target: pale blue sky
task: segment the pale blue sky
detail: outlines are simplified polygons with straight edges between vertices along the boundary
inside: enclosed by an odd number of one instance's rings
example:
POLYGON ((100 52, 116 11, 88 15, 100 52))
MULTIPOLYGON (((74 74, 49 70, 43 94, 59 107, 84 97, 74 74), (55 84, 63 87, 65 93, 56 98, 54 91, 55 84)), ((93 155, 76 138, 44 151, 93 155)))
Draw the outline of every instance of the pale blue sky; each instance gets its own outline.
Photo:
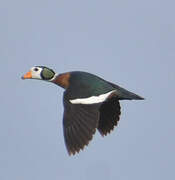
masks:
POLYGON ((76 0, 72 1, 47 0, 29 1, 23 0, 7 1, 0 1, 0 19, 1 23, 0 34, 0 63, 1 67, 0 74, 1 91, 0 96, 1 103, 0 134, 0 180, 49 180, 85 180, 94 179, 107 180, 129 180, 174 179, 175 155, 175 126, 174 111, 175 103, 174 99, 175 85, 175 22, 174 1, 149 0, 145 1, 134 0, 116 1, 93 0, 85 1, 76 0), (34 65, 45 65, 53 69, 58 73, 75 70, 87 71, 98 75, 146 98, 146 101, 121 101, 122 113, 119 125, 109 136, 102 138, 97 132, 90 144, 85 150, 78 155, 69 157, 64 144, 62 125, 63 108, 62 101, 63 89, 59 88, 52 84, 40 81, 29 80, 23 81, 19 78, 34 65))

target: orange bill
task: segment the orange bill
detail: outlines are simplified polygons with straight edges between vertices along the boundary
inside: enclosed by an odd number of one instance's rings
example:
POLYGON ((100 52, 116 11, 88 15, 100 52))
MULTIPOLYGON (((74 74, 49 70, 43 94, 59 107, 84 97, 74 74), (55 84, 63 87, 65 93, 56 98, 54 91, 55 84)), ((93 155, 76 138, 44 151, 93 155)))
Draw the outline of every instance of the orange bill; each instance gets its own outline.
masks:
POLYGON ((29 72, 27 72, 24 76, 23 74, 22 79, 31 79, 32 78, 32 74, 30 70, 29 72))

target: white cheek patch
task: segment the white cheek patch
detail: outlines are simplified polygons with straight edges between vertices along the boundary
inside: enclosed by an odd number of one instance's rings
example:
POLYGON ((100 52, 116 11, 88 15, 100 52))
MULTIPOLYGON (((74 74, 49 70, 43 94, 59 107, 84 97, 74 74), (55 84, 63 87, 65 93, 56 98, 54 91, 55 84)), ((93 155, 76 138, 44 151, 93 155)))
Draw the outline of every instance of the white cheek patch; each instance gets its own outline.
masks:
POLYGON ((40 73, 41 75, 42 68, 37 67, 37 68, 38 70, 39 71, 34 71, 34 70, 36 67, 32 67, 31 70, 33 80, 34 79, 42 79, 40 73))
POLYGON ((109 92, 108 93, 102 94, 98 96, 92 96, 87 98, 83 98, 68 100, 73 104, 92 104, 104 102, 107 98, 108 97, 113 93, 117 91, 115 90, 109 92))

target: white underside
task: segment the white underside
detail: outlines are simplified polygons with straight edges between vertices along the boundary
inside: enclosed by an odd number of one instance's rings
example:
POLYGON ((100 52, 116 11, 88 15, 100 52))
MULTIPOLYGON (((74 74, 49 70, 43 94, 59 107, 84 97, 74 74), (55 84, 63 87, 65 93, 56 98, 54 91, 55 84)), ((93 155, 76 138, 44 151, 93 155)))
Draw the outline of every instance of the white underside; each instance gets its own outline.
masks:
POLYGON ((83 98, 68 100, 73 104, 92 104, 104 102, 107 98, 109 96, 117 90, 115 90, 108 92, 109 93, 102 94, 98 96, 92 96, 87 98, 83 98))

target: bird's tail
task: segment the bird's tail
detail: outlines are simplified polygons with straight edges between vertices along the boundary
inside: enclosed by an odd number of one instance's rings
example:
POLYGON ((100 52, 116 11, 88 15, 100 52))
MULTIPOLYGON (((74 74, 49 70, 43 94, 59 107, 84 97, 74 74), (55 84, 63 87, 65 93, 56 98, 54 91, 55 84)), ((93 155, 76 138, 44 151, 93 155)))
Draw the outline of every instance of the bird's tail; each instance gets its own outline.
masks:
POLYGON ((117 90, 117 94, 120 100, 144 100, 144 98, 140 96, 125 89, 117 85, 110 82, 109 82, 113 88, 115 88, 117 90))

